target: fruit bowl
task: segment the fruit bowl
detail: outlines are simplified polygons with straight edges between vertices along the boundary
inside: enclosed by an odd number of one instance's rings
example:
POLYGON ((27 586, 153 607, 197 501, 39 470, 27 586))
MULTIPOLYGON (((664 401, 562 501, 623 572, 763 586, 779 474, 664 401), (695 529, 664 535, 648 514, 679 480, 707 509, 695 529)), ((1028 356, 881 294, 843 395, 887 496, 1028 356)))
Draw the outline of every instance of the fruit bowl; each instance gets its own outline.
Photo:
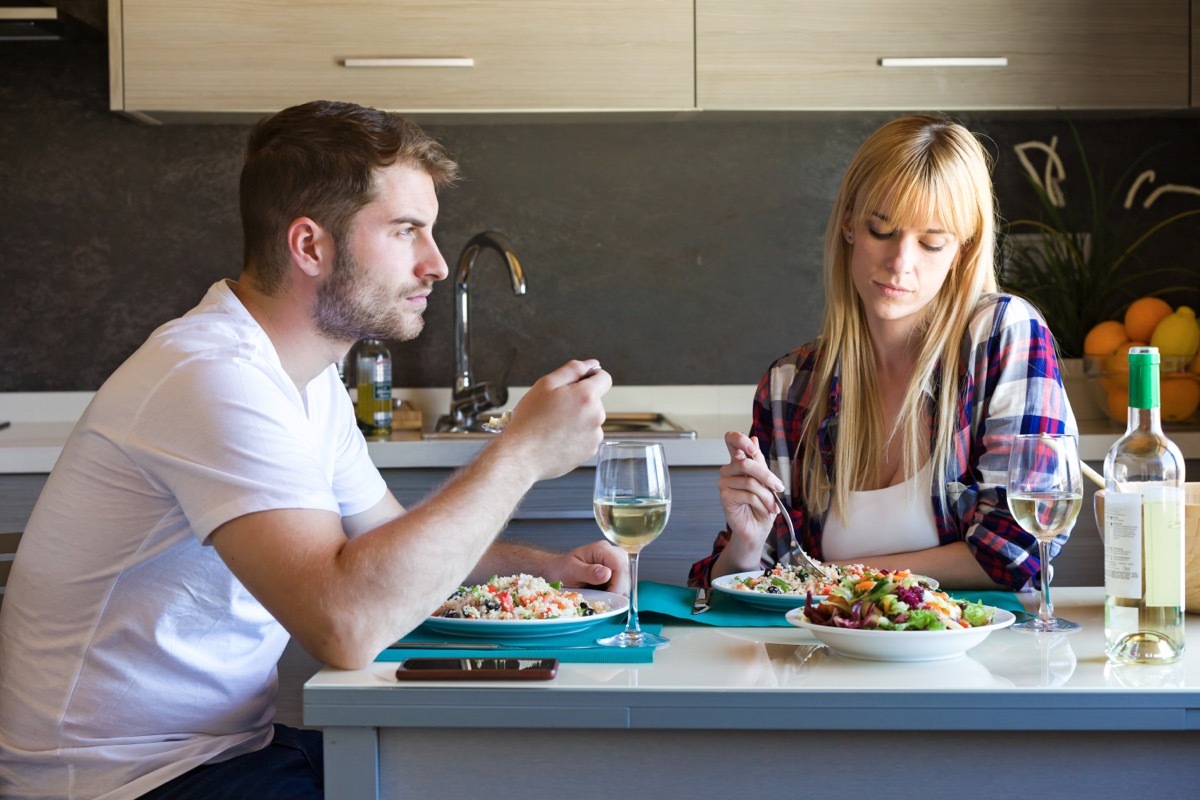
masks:
MULTIPOLYGON (((1178 356, 1163 356, 1160 365, 1160 395, 1163 423, 1182 424, 1200 423, 1200 374, 1189 370, 1189 359, 1178 356)), ((1112 421, 1124 425, 1127 419, 1129 374, 1127 354, 1123 349, 1109 356, 1087 355, 1084 359, 1084 371, 1089 388, 1098 404, 1112 421)))

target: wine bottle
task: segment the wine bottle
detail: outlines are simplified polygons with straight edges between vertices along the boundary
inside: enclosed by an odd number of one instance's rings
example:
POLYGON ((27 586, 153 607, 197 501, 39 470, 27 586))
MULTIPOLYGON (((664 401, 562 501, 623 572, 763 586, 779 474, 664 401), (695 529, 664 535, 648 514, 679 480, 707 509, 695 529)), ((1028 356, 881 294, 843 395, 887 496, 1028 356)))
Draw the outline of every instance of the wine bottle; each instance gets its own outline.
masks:
POLYGON ((380 439, 390 437, 392 430, 392 363, 389 351, 382 341, 375 339, 366 339, 359 344, 357 359, 357 407, 356 412, 359 428, 367 438, 380 439))
POLYGON ((1178 661, 1184 650, 1184 462, 1180 450, 1164 435, 1161 424, 1159 392, 1159 351, 1153 347, 1134 347, 1129 350, 1129 398, 1126 433, 1110 448, 1104 463, 1105 486, 1103 520, 1105 576, 1105 647, 1110 660, 1124 664, 1158 664, 1178 661))

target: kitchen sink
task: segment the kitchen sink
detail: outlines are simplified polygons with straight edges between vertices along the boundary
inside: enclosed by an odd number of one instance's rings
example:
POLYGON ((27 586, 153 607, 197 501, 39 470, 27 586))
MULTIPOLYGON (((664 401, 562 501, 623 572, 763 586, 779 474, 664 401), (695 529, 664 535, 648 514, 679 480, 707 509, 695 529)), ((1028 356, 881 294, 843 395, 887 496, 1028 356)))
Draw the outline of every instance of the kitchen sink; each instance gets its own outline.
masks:
MULTIPOLYGON (((665 415, 651 412, 615 412, 608 414, 603 429, 605 433, 617 438, 647 440, 670 439, 696 439, 696 431, 686 429, 665 415)), ((446 439, 450 440, 467 439, 483 439, 497 434, 486 432, 447 432, 432 431, 422 433, 422 438, 427 440, 446 439)))

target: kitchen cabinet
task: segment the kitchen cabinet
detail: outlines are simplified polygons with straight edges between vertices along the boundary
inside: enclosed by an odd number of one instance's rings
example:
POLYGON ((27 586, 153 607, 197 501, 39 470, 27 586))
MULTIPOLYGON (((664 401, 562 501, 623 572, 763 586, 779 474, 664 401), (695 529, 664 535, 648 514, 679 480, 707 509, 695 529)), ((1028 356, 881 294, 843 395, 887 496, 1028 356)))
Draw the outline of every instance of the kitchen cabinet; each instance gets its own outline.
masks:
MULTIPOLYGON (((639 555, 639 578, 680 585, 685 583, 690 565, 708 554, 724 520, 717 489, 719 466, 675 466, 671 468, 672 506, 669 522, 662 535, 639 555)), ((503 537, 561 551, 596 540, 601 536, 592 514, 592 488, 595 469, 582 467, 560 478, 536 484, 515 512, 503 537)), ((1103 583, 1103 548, 1092 509, 1095 486, 1085 485, 1084 510, 1079 516, 1070 540, 1055 560, 1055 586, 1091 586, 1103 583)), ((406 468, 381 470, 386 482, 402 504, 410 508, 442 484, 453 472, 449 469, 406 468)), ((1200 472, 1200 461, 1191 458, 1185 463, 1189 473, 1200 472)), ((1102 469, 1101 461, 1089 463, 1096 470, 1102 469)))
MULTIPOLYGON (((718 467, 672 467, 673 506, 665 532, 643 551, 639 559, 640 578, 678 584, 685 583, 689 566, 708 553, 724 518, 716 490, 718 467)), ((535 484, 511 519, 504 537, 555 550, 566 550, 602 538, 592 513, 593 468, 583 467, 556 479, 535 484)), ((23 531, 48 475, 42 474, 8 474, 0 474, 0 533, 23 531)), ((455 471, 451 468, 385 468, 380 471, 391 490, 405 507, 411 507, 438 488, 455 471)))
POLYGON ((1200 49, 1188 45, 1200 39, 1200 0, 977 0, 844 0, 659 0, 651 4, 632 0, 448 0, 436 3, 413 0, 296 0, 245 4, 229 0, 114 0, 109 5, 111 108, 150 122, 194 118, 252 118, 317 97, 343 99, 418 116, 457 119, 531 113, 943 109, 947 110, 1177 108, 1200 105, 1200 49))
POLYGON ((1053 0, 843 0, 696 0, 696 61, 697 104, 703 110, 902 110, 919 109, 1184 108, 1189 104, 1189 40, 1189 0, 1053 0))
POLYGON ((1200 107, 1200 0, 1191 0, 1191 40, 1192 44, 1191 51, 1191 107, 1200 107))
MULTIPOLYGON (((712 543, 725 520, 717 492, 718 467, 671 467, 672 507, 667 526, 659 538, 645 548, 639 557, 639 579, 676 584, 685 584, 690 564, 710 553, 712 543)), ((585 466, 557 479, 536 483, 512 517, 503 537, 553 550, 566 550, 601 539, 601 534, 592 513, 594 469, 585 466)), ((453 471, 448 469, 382 469, 382 474, 393 493, 405 507, 411 507, 442 484, 453 471)))
POLYGON ((48 477, 46 473, 10 473, 0 475, 0 532, 19 532, 24 530, 36 502, 48 477))
MULTIPOLYGON (((640 578, 676 584, 685 583, 690 564, 707 555, 724 518, 717 491, 718 466, 672 466, 671 471, 673 498, 671 515, 665 531, 639 557, 640 578)), ((556 479, 536 484, 515 512, 503 536, 553 550, 566 550, 601 538, 592 514, 592 486, 595 470, 585 466, 556 479)), ((1102 545, 1092 511, 1093 485, 1085 486, 1085 503, 1069 542, 1056 560, 1055 585, 1097 585, 1102 582, 1102 545)), ((0 532, 23 530, 47 477, 43 474, 0 474, 0 532)), ((402 504, 410 508, 436 489, 454 472, 452 468, 381 468, 386 483, 402 504)), ((1187 474, 1200 474, 1200 460, 1191 458, 1186 461, 1187 474)), ((1093 468, 1102 469, 1102 462, 1091 461, 1093 468)))
POLYGON ((297 103, 324 97, 406 112, 451 112, 673 110, 694 108, 693 0, 611 0, 427 1, 401 0, 272 0, 247 4, 232 0, 114 0, 110 4, 111 107, 151 121, 179 112, 261 115, 297 103))

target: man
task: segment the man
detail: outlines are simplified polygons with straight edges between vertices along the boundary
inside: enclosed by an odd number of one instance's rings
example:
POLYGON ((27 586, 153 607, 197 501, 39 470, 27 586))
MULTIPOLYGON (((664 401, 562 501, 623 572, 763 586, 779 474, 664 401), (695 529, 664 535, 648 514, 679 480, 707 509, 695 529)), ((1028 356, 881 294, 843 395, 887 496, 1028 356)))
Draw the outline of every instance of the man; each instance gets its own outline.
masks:
POLYGON ((573 361, 536 382, 514 411, 509 427, 430 499, 407 511, 397 502, 370 461, 334 365, 360 338, 408 339, 418 335, 431 286, 449 273, 431 235, 438 211, 436 189, 455 180, 457 168, 438 143, 396 115, 348 104, 319 102, 289 108, 257 124, 250 136, 239 190, 245 238, 243 272, 237 281, 220 281, 190 313, 163 326, 101 387, 65 446, 28 523, 0 617, 0 795, 13 798, 320 797, 320 733, 272 726, 277 661, 289 635, 326 665, 357 668, 421 622, 457 585, 497 573, 532 572, 573 584, 628 590, 624 553, 600 541, 560 555, 494 540, 533 483, 564 474, 592 455, 601 441, 602 397, 612 382, 595 361, 573 361))

